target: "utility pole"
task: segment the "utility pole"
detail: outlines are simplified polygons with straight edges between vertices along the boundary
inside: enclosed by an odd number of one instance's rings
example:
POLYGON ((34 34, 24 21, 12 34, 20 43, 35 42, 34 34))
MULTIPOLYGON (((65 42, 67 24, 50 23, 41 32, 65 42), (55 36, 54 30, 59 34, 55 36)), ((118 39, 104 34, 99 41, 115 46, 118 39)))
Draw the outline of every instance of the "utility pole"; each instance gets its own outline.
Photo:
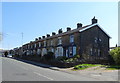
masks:
POLYGON ((22 46, 23 44, 23 32, 21 33, 22 35, 22 46))
MULTIPOLYGON (((20 56, 21 58, 23 53, 23 48, 21 48, 21 53, 20 56)), ((23 32, 21 33, 22 37, 22 46, 21 47, 23 46, 23 32)))

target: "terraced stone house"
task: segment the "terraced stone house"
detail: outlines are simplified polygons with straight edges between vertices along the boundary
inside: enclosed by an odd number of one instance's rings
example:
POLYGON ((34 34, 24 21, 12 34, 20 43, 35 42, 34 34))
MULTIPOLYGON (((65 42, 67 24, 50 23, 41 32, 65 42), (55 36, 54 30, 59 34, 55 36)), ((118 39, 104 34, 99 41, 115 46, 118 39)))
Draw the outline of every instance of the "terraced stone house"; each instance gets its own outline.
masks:
POLYGON ((92 23, 88 25, 84 26, 83 27, 81 23, 78 23, 76 28, 72 30, 71 29, 70 27, 67 27, 67 31, 65 32, 62 31, 62 29, 59 29, 57 34, 54 32, 53 31, 51 36, 48 34, 45 36, 40 37, 35 39, 35 41, 31 41, 31 42, 26 44, 21 47, 23 50, 22 54, 27 56, 31 55, 34 55, 43 56, 48 52, 53 52, 55 55, 55 57, 61 56, 72 57, 77 54, 78 55, 80 55, 81 59, 84 59, 92 61, 103 60, 107 60, 109 55, 108 50, 109 52, 109 41, 110 37, 100 26, 97 22, 98 20, 94 17, 91 21, 92 23))

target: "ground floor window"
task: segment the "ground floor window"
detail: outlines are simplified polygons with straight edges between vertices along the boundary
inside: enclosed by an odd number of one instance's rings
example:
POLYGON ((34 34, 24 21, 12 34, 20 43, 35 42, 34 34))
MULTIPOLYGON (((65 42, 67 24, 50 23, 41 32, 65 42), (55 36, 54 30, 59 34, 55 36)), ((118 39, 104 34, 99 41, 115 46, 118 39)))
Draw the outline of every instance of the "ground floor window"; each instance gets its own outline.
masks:
POLYGON ((72 57, 73 55, 73 51, 72 47, 69 47, 69 57, 72 57))
POLYGON ((39 54, 40 56, 41 51, 39 48, 37 51, 38 56, 39 54))
POLYGON ((46 53, 47 55, 47 51, 46 48, 43 48, 42 51, 42 55, 43 57, 46 53))
POLYGON ((54 52, 54 48, 51 48, 51 52, 55 53, 54 52))
POLYGON ((101 56, 101 53, 99 48, 98 51, 98 56, 101 56))
POLYGON ((76 46, 72 46, 67 49, 66 47, 66 57, 74 57, 72 56, 76 55, 76 46))
POLYGON ((73 56, 76 55, 76 46, 74 46, 73 49, 73 56))
POLYGON ((56 56, 63 56, 63 47, 57 47, 56 52, 56 56))
POLYGON ((68 49, 66 49, 66 57, 68 57, 68 49))
POLYGON ((91 57, 93 54, 93 49, 91 47, 90 52, 91 57))

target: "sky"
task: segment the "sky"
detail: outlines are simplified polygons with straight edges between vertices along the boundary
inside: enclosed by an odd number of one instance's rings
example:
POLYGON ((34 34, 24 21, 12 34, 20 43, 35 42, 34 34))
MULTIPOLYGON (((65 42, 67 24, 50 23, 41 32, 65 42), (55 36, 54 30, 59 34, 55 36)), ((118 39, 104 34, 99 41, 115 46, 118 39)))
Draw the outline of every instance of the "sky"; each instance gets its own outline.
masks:
POLYGON ((36 37, 37 38, 42 36, 46 36, 46 34, 50 34, 50 36, 52 32, 54 32, 58 33, 58 29, 63 28, 61 29, 65 32, 67 27, 72 27, 70 28, 75 29, 77 25, 77 23, 82 23, 83 25, 84 26, 90 24, 91 24, 91 19, 95 16, 98 20, 98 24, 111 36, 110 43, 110 47, 115 46, 118 42, 118 3, 116 2, 2 2, 2 30, 3 40, 1 46, 1 48, 6 49, 10 49, 21 46, 23 44, 29 43, 30 41, 34 41, 36 37), (23 32, 23 37, 22 35, 23 32))

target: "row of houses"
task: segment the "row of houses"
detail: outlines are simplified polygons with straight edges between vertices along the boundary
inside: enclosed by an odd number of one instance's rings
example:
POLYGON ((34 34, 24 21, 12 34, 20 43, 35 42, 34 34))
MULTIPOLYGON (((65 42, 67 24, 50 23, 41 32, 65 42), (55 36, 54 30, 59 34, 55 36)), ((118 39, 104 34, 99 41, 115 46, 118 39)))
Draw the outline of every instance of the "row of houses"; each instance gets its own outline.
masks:
POLYGON ((30 41, 29 43, 25 44, 21 47, 13 49, 14 52, 13 53, 22 57, 23 55, 28 56, 30 55, 43 56, 49 52, 53 52, 55 56, 56 57, 60 56, 73 57, 75 55, 80 55, 81 59, 82 58, 88 57, 87 58, 92 60, 95 59, 107 59, 109 52, 108 54, 109 48, 109 42, 110 36, 97 24, 98 20, 94 17, 95 18, 91 19, 91 24, 84 26, 80 23, 77 23, 77 27, 75 29, 71 30, 70 26, 69 28, 68 26, 66 32, 63 32, 62 29, 59 29, 57 34, 54 32, 52 32, 52 35, 48 34, 45 36, 40 37, 35 39, 35 41, 30 41))

